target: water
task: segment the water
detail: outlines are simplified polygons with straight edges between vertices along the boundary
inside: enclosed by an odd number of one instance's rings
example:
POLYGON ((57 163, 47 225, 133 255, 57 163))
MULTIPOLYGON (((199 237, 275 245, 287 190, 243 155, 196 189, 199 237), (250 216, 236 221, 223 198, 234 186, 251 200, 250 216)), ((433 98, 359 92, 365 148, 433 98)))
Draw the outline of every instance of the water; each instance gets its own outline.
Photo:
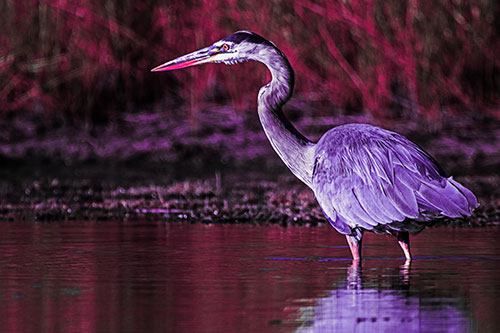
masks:
POLYGON ((406 332, 494 332, 500 330, 498 311, 500 307, 500 228, 464 229, 434 228, 412 238, 413 253, 417 257, 410 266, 404 265, 402 253, 394 240, 388 237, 366 234, 362 267, 352 266, 345 239, 328 226, 314 228, 240 225, 214 225, 141 222, 116 223, 108 222, 82 222, 40 223, 3 223, 0 238, 0 332, 28 332, 35 331, 58 332, 93 331, 102 332, 347 332, 400 331, 406 332))

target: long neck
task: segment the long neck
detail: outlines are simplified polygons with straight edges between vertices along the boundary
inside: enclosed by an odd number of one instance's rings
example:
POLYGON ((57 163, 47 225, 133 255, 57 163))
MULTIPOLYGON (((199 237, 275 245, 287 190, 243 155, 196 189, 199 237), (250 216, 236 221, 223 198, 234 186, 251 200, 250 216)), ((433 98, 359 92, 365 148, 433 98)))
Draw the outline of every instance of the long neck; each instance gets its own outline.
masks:
POLYGON ((264 130, 272 146, 279 156, 294 175, 311 188, 314 153, 314 144, 300 133, 288 120, 283 113, 281 108, 288 100, 292 93, 294 82, 294 75, 293 70, 285 56, 278 49, 273 49, 266 53, 265 60, 258 59, 268 67, 272 75, 272 81, 259 90, 258 103, 258 114, 264 130))

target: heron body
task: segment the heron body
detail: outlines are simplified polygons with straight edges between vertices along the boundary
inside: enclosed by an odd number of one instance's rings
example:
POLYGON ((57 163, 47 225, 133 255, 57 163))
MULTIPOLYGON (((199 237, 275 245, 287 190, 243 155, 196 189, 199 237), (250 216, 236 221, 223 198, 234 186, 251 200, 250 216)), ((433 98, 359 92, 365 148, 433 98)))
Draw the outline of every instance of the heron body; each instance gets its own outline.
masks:
POLYGON ((239 31, 207 47, 156 67, 153 71, 173 70, 209 62, 231 64, 251 60, 264 63, 272 74, 272 80, 260 89, 258 96, 258 114, 265 133, 274 149, 293 174, 312 189, 327 219, 338 232, 345 234, 354 259, 361 258, 361 242, 364 230, 395 235, 406 257, 410 261, 409 233, 416 233, 422 230, 430 220, 443 217, 457 218, 470 215, 478 205, 477 199, 472 192, 450 177, 446 178, 443 171, 432 157, 411 141, 396 133, 366 124, 348 124, 329 129, 316 144, 303 136, 288 120, 282 112, 282 107, 291 96, 294 84, 294 72, 285 55, 271 42, 252 32, 239 31))

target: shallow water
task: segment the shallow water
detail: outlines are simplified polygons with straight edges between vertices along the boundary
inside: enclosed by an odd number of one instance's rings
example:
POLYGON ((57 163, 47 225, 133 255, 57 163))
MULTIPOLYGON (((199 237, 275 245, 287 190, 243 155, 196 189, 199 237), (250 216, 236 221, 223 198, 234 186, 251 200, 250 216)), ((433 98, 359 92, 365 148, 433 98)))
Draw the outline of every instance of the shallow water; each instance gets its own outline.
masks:
POLYGON ((45 331, 153 332, 158 331, 181 332, 287 332, 372 331, 437 332, 499 331, 500 285, 500 228, 464 229, 432 228, 412 238, 413 253, 417 257, 410 266, 404 265, 401 250, 392 238, 370 234, 365 237, 362 267, 352 266, 345 240, 328 225, 314 228, 240 225, 214 225, 141 222, 116 223, 110 222, 83 222, 41 223, 16 222, 3 224, 0 236, 0 332, 45 331))

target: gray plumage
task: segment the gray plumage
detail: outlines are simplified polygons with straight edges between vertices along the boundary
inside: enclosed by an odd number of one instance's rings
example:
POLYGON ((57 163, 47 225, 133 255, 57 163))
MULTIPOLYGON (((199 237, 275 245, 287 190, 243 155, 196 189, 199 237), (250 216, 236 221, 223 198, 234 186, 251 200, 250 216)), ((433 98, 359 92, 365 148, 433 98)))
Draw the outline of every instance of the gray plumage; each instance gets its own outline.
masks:
POLYGON ((258 96, 258 114, 264 130, 273 148, 294 175, 312 189, 327 219, 335 229, 346 236, 354 258, 359 260, 361 252, 361 241, 364 230, 396 235, 407 259, 411 260, 408 232, 416 233, 426 226, 425 222, 442 217, 456 218, 470 215, 478 205, 477 199, 472 192, 454 180, 446 177, 434 159, 414 143, 396 133, 366 124, 352 124, 335 127, 324 134, 317 143, 311 142, 295 129, 282 113, 282 107, 291 96, 294 84, 294 74, 290 64, 284 55, 274 44, 251 32, 239 31, 205 48, 156 67, 153 71, 171 70, 208 62, 221 62, 229 64, 252 60, 264 63, 272 74, 272 81, 260 89, 258 96))

